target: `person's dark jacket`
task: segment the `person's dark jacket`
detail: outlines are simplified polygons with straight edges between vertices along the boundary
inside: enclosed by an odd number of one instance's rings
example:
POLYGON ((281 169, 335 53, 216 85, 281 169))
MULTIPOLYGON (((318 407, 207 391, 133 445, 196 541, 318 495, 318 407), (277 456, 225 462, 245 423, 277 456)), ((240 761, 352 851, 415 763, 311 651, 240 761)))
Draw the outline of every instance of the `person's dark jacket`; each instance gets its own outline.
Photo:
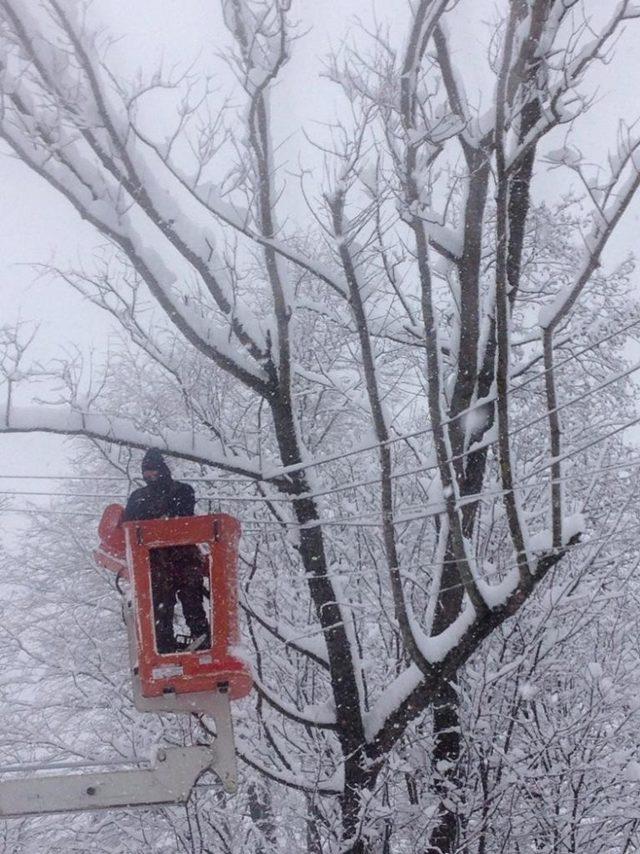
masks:
MULTIPOLYGON (((145 468, 152 468, 160 472, 159 479, 137 489, 130 495, 121 522, 149 520, 154 519, 193 516, 195 509, 195 493, 192 487, 188 484, 173 480, 171 473, 160 453, 153 449, 148 451, 143 460, 143 474, 145 468)), ((152 550, 152 565, 159 570, 162 563, 165 572, 170 564, 178 572, 187 568, 200 569, 204 566, 197 546, 187 545, 152 550)))
MULTIPOLYGON (((210 648, 210 623, 203 605, 203 600, 206 595, 203 575, 209 571, 209 562, 201 555, 197 544, 160 546, 150 549, 149 555, 156 647, 160 654, 175 652, 180 648, 176 644, 173 621, 175 601, 180 600, 185 621, 193 638, 210 648)), ((196 494, 190 485, 173 480, 171 473, 159 450, 151 448, 146 452, 142 462, 142 473, 147 485, 135 490, 129 498, 123 516, 123 522, 194 516, 196 494)))
POLYGON ((156 481, 148 482, 146 486, 135 490, 129 498, 124 513, 123 522, 154 519, 166 517, 194 516, 195 507, 195 494, 193 489, 190 485, 173 480, 170 470, 160 452, 156 449, 149 449, 144 456, 142 463, 143 477, 145 470, 155 470, 160 475, 156 481))
POLYGON ((193 516, 195 508, 195 494, 193 488, 188 484, 173 480, 170 475, 156 482, 135 490, 129 498, 124 513, 123 522, 138 520, 146 520, 167 517, 193 516))

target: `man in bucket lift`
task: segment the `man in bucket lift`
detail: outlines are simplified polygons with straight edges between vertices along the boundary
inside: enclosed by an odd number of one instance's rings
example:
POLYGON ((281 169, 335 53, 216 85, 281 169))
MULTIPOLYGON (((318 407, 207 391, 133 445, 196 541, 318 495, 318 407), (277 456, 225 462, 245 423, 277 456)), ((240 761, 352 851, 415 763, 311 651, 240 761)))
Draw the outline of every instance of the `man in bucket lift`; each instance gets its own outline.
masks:
MULTIPOLYGON (((189 649, 210 647, 210 628, 202 601, 205 594, 202 571, 203 557, 195 545, 154 548, 150 554, 152 591, 157 649, 160 654, 177 651, 173 627, 174 611, 177 597, 181 603, 185 621, 193 639, 189 649)), ((142 461, 142 476, 147 486, 135 490, 129 498, 123 516, 123 522, 195 515, 195 494, 193 488, 185 483, 174 481, 160 450, 153 448, 146 452, 142 461)))

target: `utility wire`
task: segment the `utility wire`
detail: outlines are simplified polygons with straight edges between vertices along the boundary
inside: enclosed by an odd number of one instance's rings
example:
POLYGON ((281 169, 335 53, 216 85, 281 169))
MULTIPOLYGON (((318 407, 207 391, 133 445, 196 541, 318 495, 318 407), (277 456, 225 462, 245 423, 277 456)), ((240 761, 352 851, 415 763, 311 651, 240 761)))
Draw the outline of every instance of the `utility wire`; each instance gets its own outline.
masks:
MULTIPOLYGON (((564 545, 560 547, 544 546, 532 549, 533 553, 542 552, 547 556, 570 549, 572 551, 587 548, 610 542, 620 535, 619 530, 597 537, 590 537, 571 546, 564 545)), ((484 575, 483 580, 496 577, 503 576, 512 570, 518 569, 518 564, 514 563, 498 566, 489 556, 480 556, 473 559, 474 563, 480 565, 489 565, 497 571, 484 575)), ((450 558, 435 562, 431 561, 418 561, 420 569, 432 569, 465 563, 469 562, 465 559, 450 558)), ((599 560, 609 562, 634 549, 639 550, 636 540, 619 550, 612 556, 602 556, 599 560)), ((327 577, 348 575, 352 576, 357 574, 366 575, 366 571, 359 570, 347 571, 340 570, 339 572, 328 572, 327 577)), ((415 574, 405 568, 399 571, 407 581, 415 581, 415 574)), ((630 534, 640 530, 640 525, 624 528, 625 533, 630 534)), ((463 582, 442 588, 442 591, 464 587, 463 582)), ((301 576, 298 580, 304 582, 305 578, 301 576)))
MULTIPOLYGON (((93 498, 121 500, 127 497, 125 493, 116 494, 102 493, 85 493, 65 492, 13 490, 0 490, 0 495, 38 496, 53 497, 76 498, 93 498)), ((241 502, 245 503, 260 502, 266 502, 270 503, 275 502, 290 503, 291 499, 284 497, 277 497, 271 498, 260 496, 234 496, 220 495, 208 496, 199 496, 195 501, 202 502, 208 501, 241 502)))
MULTIPOLYGON (((67 474, 61 475, 0 474, 0 479, 23 480, 62 480, 85 481, 100 481, 102 482, 111 481, 115 482, 140 483, 144 480, 140 477, 128 478, 124 476, 78 475, 71 475, 67 474)), ((200 477, 185 477, 179 479, 191 482, 209 482, 240 483, 246 485, 251 485, 254 481, 244 477, 202 476, 200 477)))
MULTIPOLYGON (((354 520, 359 516, 351 514, 348 518, 322 519, 302 524, 288 520, 239 519, 247 531, 256 526, 266 526, 291 529, 316 527, 377 528, 382 525, 382 521, 359 522, 354 520)), ((0 513, 5 512, 23 513, 33 515, 59 515, 97 518, 102 514, 83 511, 38 509, 0 508, 0 513)), ((406 524, 441 515, 445 510, 443 503, 439 502, 436 509, 435 504, 426 504, 422 512, 406 517, 394 516, 393 522, 397 525, 406 524), (430 507, 434 509, 425 510, 430 507)), ((602 442, 619 432, 640 422, 640 415, 632 420, 614 429, 607 434, 570 451, 560 458, 560 460, 568 459, 578 453, 602 442)), ((465 496, 456 504, 456 508, 481 500, 483 496, 498 497, 506 493, 502 490, 485 490, 485 491, 465 496)), ((513 488, 519 490, 533 488, 541 483, 516 482, 513 488)), ((523 477, 531 477, 551 467, 555 461, 553 460, 523 477)), ((588 477, 601 470, 595 467, 575 476, 588 477)), ((630 462, 615 464, 621 467, 631 467, 640 463, 640 459, 630 462)), ((361 514, 361 517, 377 515, 379 510, 361 514)), ((612 467, 604 467, 603 470, 610 470, 612 467)), ((571 479, 571 475, 561 479, 571 479)), ((73 497, 72 493, 63 497, 73 497)), ((397 475, 409 474, 409 471, 397 475)))
MULTIPOLYGON (((304 469, 318 466, 377 449, 382 446, 408 440, 431 432, 433 427, 429 426, 408 433, 392 437, 382 442, 377 442, 334 455, 285 467, 263 479, 268 480, 280 474, 290 474, 304 469)), ((640 324, 640 318, 620 327, 572 354, 554 365, 555 370, 589 352, 594 350, 602 344, 640 324)), ((0 474, 0 478, 29 479, 124 481, 131 481, 126 477, 107 476, 31 475, 14 475, 0 474)), ((201 476, 181 478, 188 482, 204 482, 251 483, 251 479, 240 477, 201 476)), ((442 422, 442 426, 446 426, 493 402, 495 398, 489 397, 476 402, 469 407, 442 422)), ((607 380, 604 384, 573 399, 575 402, 640 369, 640 364, 607 380)), ((510 392, 516 392, 545 376, 549 369, 545 369, 511 388, 510 392)), ((555 410, 545 412, 535 420, 519 427, 518 431, 524 430, 555 410)), ((561 404, 558 409, 571 405, 571 400, 561 404)), ((132 479, 139 482, 140 478, 136 477, 132 479)))
MULTIPOLYGON (((568 473, 554 480, 558 482, 588 479, 595 475, 618 469, 631 469, 640 465, 640 458, 635 458, 630 460, 568 473)), ((85 493, 38 491, 0 490, 0 495, 15 496, 35 496, 65 498, 82 498, 117 499, 123 496, 104 493, 85 493)), ((196 498, 196 502, 201 503, 211 502, 218 503, 232 502, 241 503, 270 503, 275 501, 290 504, 293 498, 254 496, 229 496, 216 494, 211 496, 203 495, 196 498)), ((490 487, 479 492, 462 496, 458 503, 458 507, 487 498, 499 497, 505 493, 497 484, 495 488, 490 487)), ((524 483, 518 480, 514 484, 514 490, 528 490, 540 486, 548 485, 548 479, 524 483)), ((350 518, 357 518, 363 515, 374 515, 380 511, 377 509, 351 515, 350 518)), ((428 507, 429 503, 404 507, 404 511, 428 507)), ((380 477, 372 481, 366 481, 365 485, 381 483, 380 477)), ((397 473, 401 475, 410 475, 412 471, 397 473)), ((347 488, 355 488, 358 484, 351 484, 347 488)), ((314 497, 318 497, 319 493, 314 493, 314 497)))
MULTIPOLYGON (((528 473, 525 477, 529 478, 544 471, 556 463, 569 458, 640 422, 639 416, 603 436, 576 448, 528 473)), ((599 386, 563 403, 556 410, 570 405, 592 394, 640 369, 640 362, 625 371, 609 378, 599 386)), ((348 520, 320 520, 304 524, 299 527, 314 527, 318 525, 332 525, 343 524, 347 527, 377 527, 381 522, 361 523, 352 522, 354 518, 352 514, 348 520)), ((309 497, 317 498, 342 491, 379 483, 380 477, 369 480, 343 485, 315 493, 311 493, 309 497)), ((269 501, 276 500, 288 502, 302 496, 272 499, 255 496, 248 496, 244 499, 240 496, 229 496, 209 497, 205 496, 199 500, 242 501, 269 501)), ((444 511, 440 502, 437 509, 410 517, 396 518, 393 522, 400 524, 418 520, 441 514, 444 511)), ((430 464, 407 471, 393 473, 389 476, 393 479, 439 469, 438 464, 430 464)), ((481 499, 484 493, 480 492, 469 496, 464 496, 458 503, 458 507, 481 499)), ((298 527, 298 522, 268 520, 271 525, 298 527)), ((121 496, 81 493, 77 497, 101 497, 116 498, 121 496)), ((544 414, 528 424, 519 426, 514 432, 519 432, 544 417, 544 414)), ((451 462, 479 449, 475 446, 472 451, 468 451, 447 460, 451 462)), ((250 524, 266 524, 267 520, 250 520, 250 524)), ((2 508, 6 512, 31 512, 29 511, 20 511, 14 508, 2 508)), ((0 494, 29 494, 29 492, 15 492, 5 491, 0 494)), ((516 488, 531 488, 534 484, 520 484, 516 488)), ((506 494, 502 491, 498 492, 492 491, 494 497, 506 494)), ((34 495, 47 495, 43 492, 33 492, 34 495)), ((77 515, 95 515, 88 514, 75 511, 77 515)), ((36 513, 45 511, 30 511, 36 513)))
MULTIPOLYGON (((615 428, 603 436, 586 443, 540 466, 533 471, 525 475, 525 477, 533 477, 550 468, 557 462, 561 462, 572 457, 581 452, 599 444, 614 435, 640 423, 640 415, 622 425, 615 428)), ((403 519, 397 517, 393 519, 394 524, 417 521, 442 514, 443 509, 419 514, 403 519)), ((464 504, 479 500, 480 492, 474 496, 463 496, 461 501, 456 502, 456 509, 464 504)), ((301 525, 283 522, 273 524, 289 524, 301 528, 314 527, 322 523, 305 523, 301 525)), ((345 519, 339 523, 346 527, 353 527, 360 524, 345 519)), ((382 521, 363 525, 365 527, 376 527, 382 525, 382 521)), ((519 488, 527 488, 527 485, 516 482, 515 486, 519 488)), ((415 472, 427 470, 434 467, 420 467, 415 472)), ((338 524, 334 519, 325 524, 338 524)), ((400 476, 407 472, 396 475, 400 476)))
MULTIPOLYGON (((354 516, 350 515, 348 520, 333 519, 319 520, 301 525, 296 522, 285 520, 280 521, 252 519, 238 520, 250 524, 295 527, 314 527, 320 525, 333 525, 378 527, 382 522, 374 522, 365 524, 352 522, 354 516)), ((640 422, 640 415, 630 421, 613 429, 608 433, 570 451, 558 458, 561 462, 604 441, 614 435, 640 422)), ((491 489, 465 496, 456 504, 457 510, 461 506, 481 500, 483 496, 497 497, 504 494, 503 490, 491 489)), ((13 512, 50 513, 66 515, 79 515, 95 517, 101 514, 80 511, 20 510, 16 508, 0 508, 0 512, 13 512)), ((444 512, 442 504, 438 503, 439 509, 405 518, 394 517, 394 524, 401 524, 440 515, 444 512)), ((529 478, 550 468, 558 460, 552 460, 523 476, 529 478)), ((591 468, 579 474, 563 476, 562 480, 567 480, 573 477, 587 477, 599 472, 600 468, 591 468)), ((529 489, 541 484, 517 481, 514 485, 514 489, 529 489)), ((425 467, 419 467, 414 470, 392 474, 391 478, 421 472, 425 467)), ((639 459, 616 464, 617 467, 632 467, 640 463, 639 459)), ((63 493, 63 497, 74 497, 73 493, 63 493)), ((205 497, 198 500, 218 500, 205 497)), ((223 496, 219 496, 220 502, 227 499, 223 496)), ((609 470, 613 467, 609 466, 601 470, 609 470)), ((380 511, 371 511, 370 516, 380 511)), ((21 494, 7 492, 3 494, 21 494)), ((114 497, 112 496, 95 496, 99 497, 114 497)), ((375 483, 380 482, 377 478, 375 483)))
MULTIPOLYGON (((609 377, 600 384, 563 402, 553 409, 545 411, 529 421, 510 430, 510 436, 514 436, 535 425, 552 413, 560 411, 579 402, 640 370, 640 361, 624 371, 609 377)), ((333 461, 337 461, 346 457, 376 449, 386 444, 418 436, 431 431, 430 426, 399 437, 394 437, 382 443, 377 443, 311 462, 292 467, 287 467, 281 471, 286 473, 306 467, 311 467, 333 461)), ((373 485, 381 482, 379 477, 335 486, 323 490, 306 493, 294 497, 306 497, 315 499, 356 488, 373 485)), ((389 476, 393 479, 438 470, 439 464, 434 463, 402 472, 394 472, 389 476)), ((445 460, 446 465, 464 458, 471 454, 495 444, 494 440, 476 444, 470 449, 445 460)), ((188 482, 243 483, 249 485, 247 479, 237 478, 191 478, 181 478, 188 482)), ((250 500, 254 501, 289 502, 290 498, 252 496, 245 499, 235 496, 225 497, 220 500, 231 501, 250 500)), ((22 479, 59 479, 52 476, 0 475, 0 477, 22 479)), ((68 480, 93 480, 88 476, 64 476, 68 480)), ((465 413, 461 413, 452 419, 446 420, 444 424, 452 422, 465 413)), ((118 478, 106 478, 96 477, 95 480, 122 480, 118 478)), ((79 493, 79 497, 93 497, 92 495, 79 493)), ((121 497, 107 495, 96 497, 121 497)), ((631 325, 640 324, 638 320, 631 325)), ((216 500, 215 496, 208 499, 216 500)))
MULTIPOLYGON (((268 479, 280 475, 290 474, 302 470, 335 461, 360 453, 376 450, 380 447, 420 436, 432 431, 432 425, 401 435, 392 437, 382 442, 377 442, 339 454, 326 457, 314 461, 301 463, 279 469, 276 473, 269 475, 268 479)), ((611 338, 640 324, 640 318, 631 323, 587 346, 554 366, 553 370, 565 364, 594 349, 611 338)), ((442 421, 442 426, 447 426, 494 401, 494 397, 488 397, 476 402, 455 415, 442 421)), ((518 391, 533 381, 546 375, 550 369, 544 369, 531 378, 510 389, 510 391, 518 391)), ((547 416, 556 410, 546 411, 547 416)), ((452 462, 452 459, 445 462, 452 462)))
MULTIPOLYGON (((351 456, 376 450, 381 447, 421 436, 431 432, 433 427, 429 426, 417 430, 347 451, 310 461, 281 468, 276 472, 264 476, 262 480, 270 480, 277 476, 290 474, 299 471, 342 460, 351 456)), ((546 410, 530 421, 518 426, 511 431, 509 435, 514 436, 535 425, 552 413, 560 411, 592 395, 640 370, 640 362, 622 372, 608 378, 601 384, 563 402, 553 409, 546 410)), ((0 478, 9 479, 44 480, 58 480, 131 482, 129 478, 112 476, 36 475, 16 475, 0 474, 0 478)), ((554 369, 563 365, 594 349, 602 343, 640 324, 638 319, 583 348, 555 365, 554 369)), ((380 481, 376 478, 355 483, 342 485, 318 492, 305 493, 295 497, 317 498, 347 490, 351 488, 372 485, 380 481)), ((251 486, 253 481, 247 478, 231 477, 199 476, 201 477, 184 477, 180 480, 196 483, 239 483, 251 486)), ((495 398, 485 398, 450 418, 443 421, 441 425, 446 426, 492 402, 495 398)), ((475 444, 471 449, 446 459, 444 463, 449 464, 495 444, 496 440, 475 444)), ((548 369, 538 373, 522 383, 513 387, 510 391, 518 391, 547 373, 548 369)), ((433 464, 410 471, 405 474, 414 474, 439 470, 439 464, 433 464)), ((391 478, 403 477, 405 473, 392 473, 391 478)), ((264 500, 275 501, 288 501, 289 499, 270 498, 264 500)), ((136 477, 132 481, 140 482, 140 478, 136 477)), ((236 500, 231 497, 224 500, 236 500)))
MULTIPOLYGON (((582 355, 593 350, 598 346, 612 339, 634 327, 640 325, 640 318, 639 318, 617 329, 595 342, 582 348, 564 359, 559 361, 554 364, 554 370, 578 358, 582 355)), ((527 386, 531 383, 545 376, 549 369, 544 369, 515 386, 511 387, 510 391, 518 391, 527 386)))

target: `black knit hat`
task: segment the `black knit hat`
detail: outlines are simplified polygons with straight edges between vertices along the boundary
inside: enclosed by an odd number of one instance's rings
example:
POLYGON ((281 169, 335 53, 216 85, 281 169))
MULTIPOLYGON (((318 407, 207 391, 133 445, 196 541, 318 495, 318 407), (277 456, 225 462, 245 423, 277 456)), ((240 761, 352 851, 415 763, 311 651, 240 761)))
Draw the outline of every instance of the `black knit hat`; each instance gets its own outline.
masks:
POLYGON ((160 450, 156 448, 149 448, 146 452, 143 458, 141 466, 142 472, 146 470, 156 470, 160 472, 162 476, 170 476, 170 471, 164 459, 160 450))

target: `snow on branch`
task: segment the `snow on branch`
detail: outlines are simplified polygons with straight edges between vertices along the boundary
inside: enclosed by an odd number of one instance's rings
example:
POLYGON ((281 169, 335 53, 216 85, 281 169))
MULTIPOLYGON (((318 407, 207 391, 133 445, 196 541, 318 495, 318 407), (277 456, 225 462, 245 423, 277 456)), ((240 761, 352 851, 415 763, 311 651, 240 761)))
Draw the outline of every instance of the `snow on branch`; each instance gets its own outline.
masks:
POLYGON ((325 670, 329 668, 326 645, 322 636, 309 637, 302 636, 299 632, 287 627, 281 623, 275 625, 264 615, 258 612, 244 600, 240 605, 250 619, 254 619, 270 634, 286 647, 311 659, 325 670))
MULTIPOLYGON (((196 199, 205 210, 224 224, 229 226, 256 244, 272 250, 284 259, 321 280, 342 297, 346 297, 346 285, 339 275, 333 271, 326 265, 297 251, 284 240, 265 236, 250 225, 250 215, 248 211, 226 201, 222 197, 218 187, 210 183, 195 183, 167 159, 162 158, 165 166, 184 189, 196 199)), ((161 157, 161 153, 151 140, 145 138, 135 129, 140 138, 161 157)))
POLYGON ((260 324, 237 305, 222 265, 212 255, 213 236, 204 228, 194 228, 191 220, 160 183, 136 147, 136 137, 121 117, 100 77, 100 63, 93 55, 90 40, 67 15, 68 10, 53 0, 45 4, 51 19, 56 22, 74 60, 50 46, 43 22, 30 17, 22 7, 19 12, 9 0, 2 0, 0 8, 11 34, 5 37, 5 60, 0 70, 4 110, 0 122, 0 134, 26 164, 48 181, 72 203, 80 215, 120 247, 144 279, 155 298, 188 339, 205 354, 260 393, 266 391, 266 376, 260 363, 265 358, 266 344, 260 337, 260 324), (215 300, 242 349, 233 346, 226 335, 213 336, 199 315, 186 309, 176 289, 176 256, 180 256, 195 270, 215 300), (152 245, 141 237, 141 217, 148 219, 163 238, 152 245))
POLYGON ((236 747, 238 755, 246 764, 259 772, 266 777, 289 788, 305 792, 316 793, 322 795, 340 795, 344 788, 344 774, 342 769, 337 770, 333 777, 326 780, 311 782, 291 772, 272 768, 264 764, 264 762, 257 758, 253 752, 253 745, 241 737, 236 737, 236 747))
POLYGON ((277 697, 273 693, 258 677, 254 675, 254 684, 260 696, 275 710, 290 720, 305 726, 316 727, 320 729, 335 729, 337 724, 335 710, 331 709, 325 704, 316 704, 307 706, 301 710, 277 697))
POLYGON ((552 302, 541 308, 538 321, 541 329, 552 332, 569 312, 600 263, 600 257, 615 228, 640 186, 640 138, 628 143, 623 149, 619 149, 617 156, 610 159, 612 174, 604 194, 605 206, 596 212, 591 230, 584 238, 584 246, 580 268, 573 281, 560 290, 552 302))
MULTIPOLYGON (((506 168, 509 173, 517 169, 521 161, 546 133, 557 125, 570 122, 585 110, 589 103, 575 90, 593 63, 603 59, 603 51, 618 33, 625 22, 640 17, 638 4, 627 0, 619 0, 609 18, 599 31, 571 57, 567 55, 560 70, 558 82, 548 86, 544 92, 533 92, 533 96, 540 100, 540 118, 528 129, 523 138, 510 137, 506 158, 506 168)), ((536 59, 543 64, 548 74, 554 65, 550 60, 554 50, 554 41, 569 7, 555 9, 549 17, 538 42, 536 59)))
POLYGON ((370 710, 365 714, 365 729, 367 740, 372 744, 375 740, 377 735, 385 729, 389 717, 399 708, 424 680, 424 675, 416 663, 412 663, 388 685, 373 703, 370 710))
MULTIPOLYGON (((611 177, 606 185, 600 184, 599 196, 594 198, 594 190, 590 194, 596 205, 593 228, 584 239, 584 247, 580 267, 575 278, 559 291, 553 300, 540 310, 538 322, 542 331, 545 373, 545 389, 552 461, 550 486, 551 496, 552 542, 555 547, 561 547, 565 538, 565 511, 562 484, 563 435, 560 419, 560 408, 556 385, 554 333, 557 328, 568 315, 587 285, 600 263, 600 257, 612 233, 640 186, 640 163, 638 159, 640 140, 624 138, 615 157, 610 157, 611 177)), ((580 165, 576 163, 571 167, 580 172, 580 165)), ((563 154, 562 162, 567 164, 567 157, 563 154)))
POLYGON ((448 4, 448 0, 421 0, 413 11, 413 19, 408 41, 404 53, 401 82, 401 110, 407 127, 412 127, 416 104, 417 77, 419 73, 426 48, 448 4))
MULTIPOLYGON (((143 240, 132 216, 111 203, 111 197, 117 198, 117 186, 110 188, 102 199, 99 194, 103 182, 89 169, 85 174, 77 165, 84 162, 80 156, 72 163, 61 157, 58 162, 51 158, 47 149, 30 144, 28 139, 20 139, 3 123, 0 134, 11 146, 21 159, 70 201, 79 213, 120 248, 169 318, 191 344, 223 369, 233 374, 261 395, 266 392, 268 379, 266 373, 249 355, 231 342, 226 329, 216 331, 210 320, 189 306, 175 287, 177 278, 160 254, 143 240)), ((65 158, 74 152, 70 137, 65 144, 65 158)))
POLYGON ((440 70, 451 108, 461 121, 459 134, 459 138, 468 161, 471 162, 469 149, 476 149, 486 141, 487 134, 480 121, 473 122, 469 109, 469 102, 462 77, 459 73, 457 65, 452 61, 450 46, 451 40, 446 16, 442 16, 434 30, 434 41, 440 70))
POLYGON ((438 252, 446 258, 452 261, 458 261, 462 258, 464 247, 464 238, 451 227, 445 225, 433 219, 427 210, 420 208, 418 215, 423 219, 425 226, 425 232, 428 236, 430 242, 438 252))
POLYGON ((79 411, 65 405, 45 405, 18 407, 5 405, 0 428, 0 433, 17 433, 42 432, 74 436, 82 436, 110 443, 143 449, 153 446, 161 448, 168 455, 210 466, 255 480, 263 480, 262 472, 246 457, 228 455, 220 444, 193 433, 185 431, 166 431, 160 436, 140 430, 130 420, 106 414, 79 411))
POLYGON ((242 73, 242 81, 248 93, 252 96, 266 88, 289 58, 289 39, 285 19, 291 2, 282 2, 268 3, 263 0, 222 0, 222 7, 225 24, 239 45, 243 56, 242 73))
POLYGON ((372 705, 365 718, 367 740, 381 751, 395 740, 392 734, 395 727, 403 731, 407 722, 417 716, 434 698, 439 688, 439 681, 453 673, 474 653, 485 638, 500 625, 517 613, 534 589, 580 538, 584 529, 584 518, 579 514, 566 520, 565 538, 561 548, 551 547, 551 536, 549 532, 530 539, 530 546, 536 554, 536 562, 532 572, 532 583, 524 589, 519 583, 518 567, 514 568, 499 585, 491 585, 481 582, 482 588, 491 608, 479 617, 469 603, 455 621, 440 634, 425 640, 425 655, 433 662, 434 670, 431 679, 426 679, 417 664, 412 664, 390 683, 372 705))

